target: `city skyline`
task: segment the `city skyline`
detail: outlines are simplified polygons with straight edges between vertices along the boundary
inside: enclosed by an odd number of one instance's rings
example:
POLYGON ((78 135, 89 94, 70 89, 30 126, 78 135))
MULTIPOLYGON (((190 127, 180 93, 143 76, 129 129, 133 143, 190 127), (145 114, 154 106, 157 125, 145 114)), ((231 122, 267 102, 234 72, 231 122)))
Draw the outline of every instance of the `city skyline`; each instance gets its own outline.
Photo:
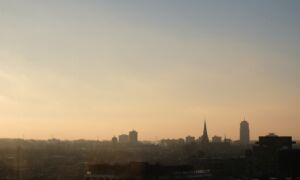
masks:
POLYGON ((215 135, 239 139, 240 122, 244 115, 251 126, 250 140, 273 132, 279 135, 289 135, 296 139, 300 139, 300 132, 296 127, 300 127, 300 72, 299 68, 300 26, 300 1, 256 0, 243 2, 231 0, 225 2, 168 0, 163 2, 143 1, 114 2, 110 1, 69 1, 63 0, 33 1, 2 0, 0 4, 0 111, 1 127, 0 138, 48 139, 52 137, 62 139, 108 139, 134 128, 140 132, 139 140, 155 140, 165 138, 183 138, 189 135, 197 137, 202 134, 203 119, 207 119, 209 136, 211 138, 215 135))
MULTIPOLYGON (((224 137, 220 136, 220 134, 211 134, 211 139, 209 136, 208 130, 205 118, 204 123, 202 134, 195 135, 188 134, 183 137, 161 137, 159 140, 156 136, 156 139, 140 139, 139 134, 139 132, 134 129, 130 130, 128 133, 120 132, 119 133, 112 136, 111 139, 99 139, 99 137, 97 137, 96 141, 112 141, 112 143, 116 143, 127 144, 127 143, 131 144, 135 144, 138 142, 149 142, 156 143, 162 140, 167 140, 165 139, 173 140, 177 140, 181 139, 182 140, 186 143, 196 142, 200 144, 207 144, 217 142, 226 142, 227 139, 231 142, 236 143, 243 145, 248 145, 258 140, 259 137, 264 136, 277 136, 279 135, 273 132, 269 132, 269 133, 264 135, 262 134, 257 137, 257 139, 251 139, 250 137, 250 133, 249 122, 245 120, 247 119, 245 117, 244 118, 240 123, 239 132, 239 136, 237 139, 233 139, 225 135, 224 133, 224 137)), ((74 139, 62 139, 58 137, 50 136, 52 137, 50 137, 46 139, 36 139, 36 140, 53 140, 53 139, 60 140, 94 140, 92 139, 86 139, 82 138, 74 139)), ((15 137, 10 139, 22 139, 26 140, 24 135, 21 137, 15 137)), ((28 140, 35 140, 31 138, 28 138, 28 140)), ((6 139, 4 138, 0 138, 1 139, 6 139)))

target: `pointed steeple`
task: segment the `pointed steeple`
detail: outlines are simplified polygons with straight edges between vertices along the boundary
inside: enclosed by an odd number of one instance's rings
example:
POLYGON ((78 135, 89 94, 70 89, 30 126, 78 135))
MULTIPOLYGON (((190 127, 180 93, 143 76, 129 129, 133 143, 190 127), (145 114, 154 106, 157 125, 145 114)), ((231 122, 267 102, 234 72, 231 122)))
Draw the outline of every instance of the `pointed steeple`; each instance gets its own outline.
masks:
POLYGON ((204 121, 204 125, 203 134, 201 139, 201 143, 209 143, 208 132, 207 134, 206 120, 204 121))
POLYGON ((206 119, 204 122, 204 126, 203 135, 206 134, 207 136, 207 130, 206 123, 206 119))

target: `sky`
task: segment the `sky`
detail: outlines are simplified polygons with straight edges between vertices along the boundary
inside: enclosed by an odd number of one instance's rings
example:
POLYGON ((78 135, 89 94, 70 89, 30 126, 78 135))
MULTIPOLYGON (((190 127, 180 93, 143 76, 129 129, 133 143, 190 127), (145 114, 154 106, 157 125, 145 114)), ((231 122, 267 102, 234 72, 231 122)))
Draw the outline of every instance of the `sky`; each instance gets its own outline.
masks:
POLYGON ((247 1, 233 0, 195 1, 172 0, 158 1, 132 0, 121 1, 33 0, 0 0, 0 119, 1 125, 0 138, 46 139, 50 138, 71 139, 109 139, 113 136, 125 133, 133 129, 139 131, 139 138, 145 140, 157 140, 163 138, 183 138, 188 135, 198 137, 202 135, 204 119, 206 119, 209 136, 224 136, 234 139, 239 139, 239 124, 245 117, 250 125, 251 139, 273 132, 279 135, 291 135, 295 139, 300 139, 300 48, 300 0, 257 0, 247 1))

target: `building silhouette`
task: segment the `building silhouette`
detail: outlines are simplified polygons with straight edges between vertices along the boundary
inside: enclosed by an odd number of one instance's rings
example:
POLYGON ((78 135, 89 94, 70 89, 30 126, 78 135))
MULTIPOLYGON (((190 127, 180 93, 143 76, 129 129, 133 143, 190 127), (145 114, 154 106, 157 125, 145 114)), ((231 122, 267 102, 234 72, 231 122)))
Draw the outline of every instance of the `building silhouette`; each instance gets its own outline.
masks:
POLYGON ((222 137, 218 136, 213 136, 212 139, 212 143, 221 143, 222 141, 222 137))
POLYGON ((139 143, 138 142, 138 132, 134 130, 133 130, 129 132, 129 142, 133 144, 139 143))
POLYGON ((123 135, 119 135, 119 143, 123 143, 122 144, 130 142, 129 141, 129 136, 126 134, 121 134, 123 135))
POLYGON ((185 139, 185 142, 188 144, 194 143, 195 141, 195 137, 191 136, 187 136, 185 139))
POLYGON ((233 143, 232 142, 232 139, 224 137, 224 141, 222 142, 229 144, 233 143))
POLYGON ((116 136, 115 135, 112 139, 112 144, 117 144, 118 142, 118 140, 116 136))
MULTIPOLYGON (((246 154, 249 163, 248 164, 252 172, 252 176, 259 177, 278 177, 282 175, 285 176, 289 175, 290 171, 294 170, 299 169, 299 161, 298 163, 291 161, 294 159, 300 159, 300 154, 292 148, 295 143, 290 136, 278 136, 274 133, 270 133, 269 135, 259 137, 259 141, 252 147, 252 150, 247 150, 246 154)), ((300 175, 298 172, 297 176, 300 175)), ((281 178, 284 179, 286 178, 281 178)))
POLYGON ((244 119, 240 124, 240 143, 244 145, 248 145, 250 141, 250 136, 249 123, 244 119))
POLYGON ((266 136, 259 136, 259 141, 257 142, 258 146, 259 147, 270 150, 270 149, 273 150, 277 151, 283 149, 292 149, 292 145, 296 143, 296 142, 293 141, 291 136, 279 136, 273 133, 271 133, 266 136))
POLYGON ((204 125, 203 134, 201 138, 200 139, 200 143, 204 144, 208 144, 209 142, 208 133, 207 132, 206 121, 204 121, 204 125))

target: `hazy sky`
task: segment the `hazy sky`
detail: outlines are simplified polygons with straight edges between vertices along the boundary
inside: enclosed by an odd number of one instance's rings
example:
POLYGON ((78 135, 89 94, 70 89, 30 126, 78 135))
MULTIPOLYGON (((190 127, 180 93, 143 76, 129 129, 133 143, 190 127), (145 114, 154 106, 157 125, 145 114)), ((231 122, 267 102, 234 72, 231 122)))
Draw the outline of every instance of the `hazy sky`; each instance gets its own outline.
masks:
POLYGON ((130 1, 108 1, 42 0, 28 1, 0 0, 0 118, 1 126, 0 137, 19 137, 45 139, 53 137, 65 139, 109 139, 113 136, 136 129, 139 133, 141 139, 177 138, 191 135, 199 137, 202 133, 204 117, 207 119, 209 137, 216 135, 238 138, 239 124, 245 115, 249 122, 252 140, 271 132, 281 135, 290 135, 300 140, 300 0, 255 0, 247 1, 233 0, 181 1, 175 0, 153 1, 134 0, 130 1))

